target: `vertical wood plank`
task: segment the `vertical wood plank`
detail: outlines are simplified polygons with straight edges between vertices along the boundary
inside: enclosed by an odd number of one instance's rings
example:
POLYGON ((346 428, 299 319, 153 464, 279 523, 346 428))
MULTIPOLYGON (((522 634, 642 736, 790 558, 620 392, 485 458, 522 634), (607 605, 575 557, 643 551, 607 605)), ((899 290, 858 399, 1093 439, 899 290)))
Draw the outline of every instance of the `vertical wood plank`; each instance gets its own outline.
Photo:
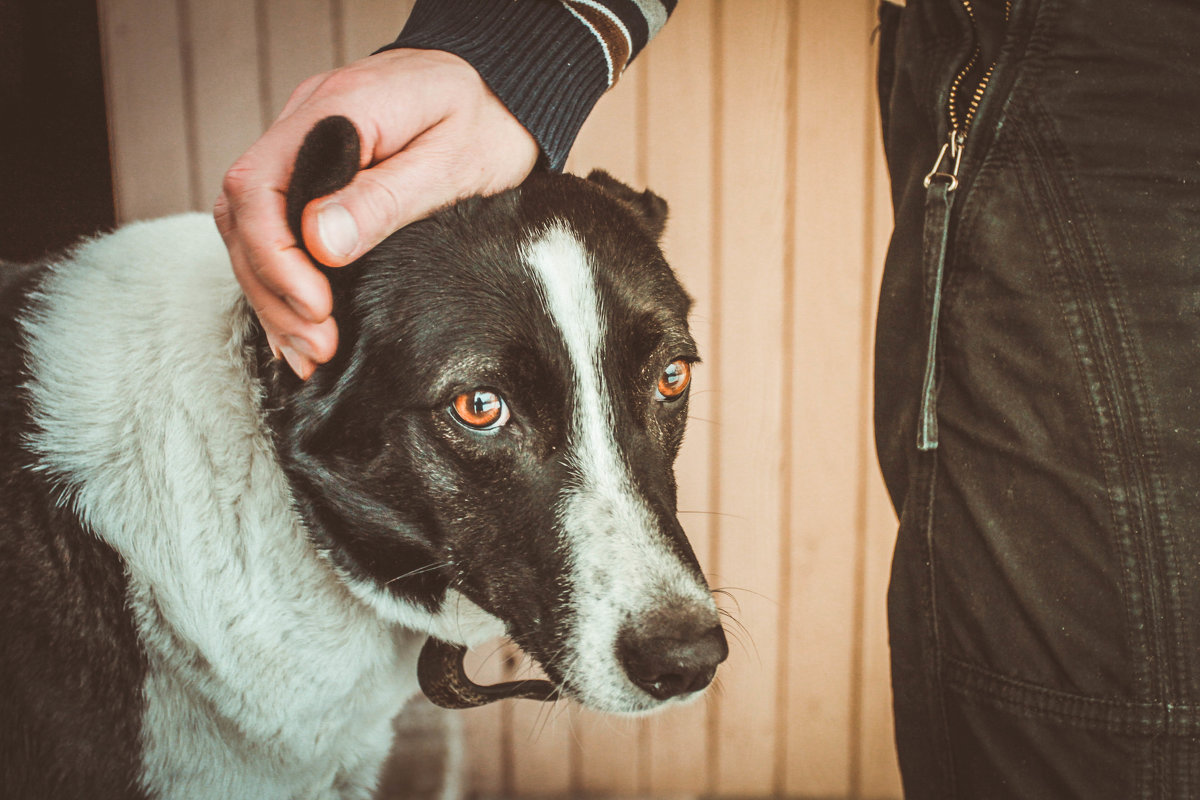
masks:
POLYGON ((351 62, 367 56, 394 40, 399 34, 416 0, 342 0, 342 34, 341 51, 346 62, 351 62))
POLYGON ((332 69, 335 63, 331 0, 265 0, 265 30, 261 39, 265 44, 267 107, 270 118, 274 119, 286 103, 292 91, 304 80, 312 75, 332 69))
POLYGON ((895 745, 886 612, 886 594, 897 523, 880 476, 874 471, 870 476, 868 514, 868 544, 864 568, 866 609, 863 648, 863 693, 861 708, 860 736, 858 741, 860 770, 858 778, 859 796, 876 800, 899 800, 902 795, 895 745))
POLYGON ((860 623, 856 580, 864 533, 860 484, 863 434, 861 414, 866 391, 861 361, 867 348, 862 323, 868 302, 864 292, 867 253, 862 239, 867 219, 863 191, 867 183, 865 106, 870 66, 870 17, 862 7, 835 6, 821 0, 800 0, 797 62, 798 112, 796 123, 794 338, 794 366, 788 410, 797 422, 792 429, 791 547, 788 688, 787 793, 817 796, 845 796, 850 790, 854 699, 860 623))
MULTIPOLYGON (((647 186, 669 201, 669 219, 663 243, 664 252, 695 303, 688 321, 702 357, 710 360, 713 335, 713 262, 711 228, 713 220, 713 109, 712 52, 713 0, 690 0, 679 5, 668 24, 639 60, 647 75, 644 127, 644 178, 647 186)), ((645 765, 647 795, 697 795, 709 791, 708 712, 712 696, 647 719, 645 765)), ((705 571, 712 563, 711 523, 716 506, 709 490, 712 480, 711 446, 715 397, 712 368, 702 363, 696 370, 690 401, 688 430, 676 466, 679 518, 705 571)))
POLYGON ((642 757, 641 748, 643 723, 642 719, 600 713, 577 707, 575 711, 577 720, 574 743, 577 748, 578 770, 572 793, 616 797, 631 797, 641 793, 640 781, 642 757))
MULTIPOLYGON (((864 555, 865 621, 863 647, 863 692, 859 743, 860 761, 859 789, 862 797, 891 800, 903 797, 895 748, 887 630, 886 597, 892 555, 898 522, 887 495, 876 461, 872 459, 865 462, 867 542, 864 555)), ((873 333, 875 329, 874 310, 877 306, 884 261, 892 228, 892 212, 886 164, 884 160, 877 103, 871 101, 869 116, 871 170, 867 180, 872 219, 864 234, 870 254, 872 314, 866 325, 873 333)), ((873 346, 864 357, 873 368, 873 346)))
POLYGON ((778 791, 777 727, 783 711, 778 694, 778 630, 782 584, 779 573, 782 510, 787 494, 782 419, 789 366, 781 356, 785 295, 784 232, 787 76, 785 70, 788 35, 787 2, 759 0, 720 7, 718 81, 719 182, 717 311, 719 326, 714 357, 719 406, 716 456, 721 469, 717 495, 720 513, 715 572, 717 583, 734 593, 745 633, 732 643, 717 703, 716 794, 766 795, 778 791))
MULTIPOLYGON (((511 762, 509 766, 513 795, 523 797, 570 796, 573 790, 573 762, 576 757, 573 742, 575 705, 569 701, 562 701, 552 704, 527 701, 514 701, 511 706, 509 735, 511 742, 511 762)), ((518 676, 527 676, 530 672, 518 672, 518 676)))
POLYGON ((200 210, 209 210, 218 195, 225 171, 255 140, 262 131, 265 122, 257 92, 259 63, 257 22, 254 5, 240 0, 181 0, 187 9, 191 74, 193 79, 194 129, 191 140, 195 143, 194 172, 197 178, 192 206, 200 210))
POLYGON ((192 207, 192 191, 187 140, 184 79, 180 53, 178 6, 173 2, 146 3, 141 0, 103 0, 99 4, 102 51, 104 65, 117 221, 122 222, 183 211, 192 207))
MULTIPOLYGON (((466 775, 463 782, 474 794, 501 794, 506 790, 505 783, 507 752, 507 719, 509 715, 505 703, 493 703, 482 707, 462 712, 464 730, 466 775)), ((488 685, 508 680, 504 645, 498 640, 472 649, 465 662, 466 671, 477 683, 488 685)))
POLYGON ((641 68, 640 62, 635 61, 612 89, 602 96, 582 128, 568 158, 565 171, 584 176, 593 168, 603 168, 618 179, 631 184, 637 183, 637 168, 638 82, 637 73, 641 68))

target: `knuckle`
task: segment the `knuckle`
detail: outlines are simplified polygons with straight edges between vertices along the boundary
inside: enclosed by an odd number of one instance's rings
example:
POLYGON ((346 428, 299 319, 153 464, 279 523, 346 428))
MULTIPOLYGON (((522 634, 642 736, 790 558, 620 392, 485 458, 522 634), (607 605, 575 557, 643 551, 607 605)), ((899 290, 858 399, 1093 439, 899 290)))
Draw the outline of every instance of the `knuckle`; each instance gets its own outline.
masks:
POLYGON ((364 209, 369 216, 369 225, 379 228, 394 227, 402 217, 406 204, 400 191, 389 181, 367 171, 360 173, 361 183, 359 195, 364 209))
POLYGON ((291 92, 288 102, 290 103, 308 96, 318 89, 329 76, 330 73, 318 73, 305 79, 291 92))
POLYGON ((212 214, 219 231, 223 237, 227 237, 232 231, 236 227, 232 212, 230 203, 226 195, 224 191, 217 197, 212 210, 212 214))
POLYGON ((226 171, 221 186, 222 197, 226 198, 228 204, 232 198, 240 197, 245 194, 253 184, 251 177, 254 171, 253 167, 247 162, 246 157, 241 157, 226 171))
POLYGON ((336 97, 342 100, 354 96, 370 79, 363 75, 363 71, 351 65, 325 74, 318 90, 320 95, 328 97, 336 97))

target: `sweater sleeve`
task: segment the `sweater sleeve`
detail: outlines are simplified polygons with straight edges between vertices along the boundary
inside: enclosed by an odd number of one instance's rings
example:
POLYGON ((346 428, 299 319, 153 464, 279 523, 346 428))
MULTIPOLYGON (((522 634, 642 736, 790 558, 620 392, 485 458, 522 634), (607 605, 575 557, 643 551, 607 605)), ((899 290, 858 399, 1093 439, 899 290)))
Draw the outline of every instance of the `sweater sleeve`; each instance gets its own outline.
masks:
POLYGON ((456 54, 471 64, 498 97, 538 142, 547 166, 560 171, 581 126, 601 95, 617 81, 627 66, 661 28, 676 5, 676 0, 418 0, 399 38, 381 50, 401 48, 436 49, 456 54))

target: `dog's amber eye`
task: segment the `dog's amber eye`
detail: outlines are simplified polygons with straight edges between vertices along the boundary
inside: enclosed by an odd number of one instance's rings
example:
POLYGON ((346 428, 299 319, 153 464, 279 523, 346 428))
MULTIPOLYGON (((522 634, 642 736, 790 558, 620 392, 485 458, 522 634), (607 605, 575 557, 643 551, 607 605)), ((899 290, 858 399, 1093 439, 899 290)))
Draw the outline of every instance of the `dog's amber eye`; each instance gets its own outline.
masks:
POLYGON ((485 390, 473 390, 454 397, 450 407, 451 412, 458 421, 470 428, 483 431, 498 429, 510 419, 507 405, 501 396, 493 392, 485 390))
POLYGON ((677 399, 682 396, 688 387, 691 377, 690 365, 686 360, 678 359, 669 364, 664 370, 659 379, 656 389, 655 399, 664 402, 669 402, 677 399))

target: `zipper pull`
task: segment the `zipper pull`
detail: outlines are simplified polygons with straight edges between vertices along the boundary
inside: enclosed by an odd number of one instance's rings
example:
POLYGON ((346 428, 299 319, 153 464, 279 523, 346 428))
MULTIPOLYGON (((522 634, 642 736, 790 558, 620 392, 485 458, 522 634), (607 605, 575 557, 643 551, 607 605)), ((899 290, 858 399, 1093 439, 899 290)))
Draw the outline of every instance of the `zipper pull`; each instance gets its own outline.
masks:
POLYGON ((960 167, 965 137, 952 130, 949 134, 947 142, 943 144, 933 168, 924 178, 924 188, 929 189, 934 180, 938 178, 945 179, 948 185, 946 190, 949 194, 958 188, 958 175, 960 167), (948 173, 941 170, 948 154, 952 162, 952 170, 948 173))
POLYGON ((947 141, 941 148, 934 166, 923 180, 927 193, 925 212, 922 262, 925 279, 932 282, 930 293, 927 351, 918 424, 918 449, 923 452, 935 450, 938 445, 938 431, 936 407, 936 372, 938 328, 950 215, 955 192, 959 184, 958 177, 965 137, 952 130, 947 141))

